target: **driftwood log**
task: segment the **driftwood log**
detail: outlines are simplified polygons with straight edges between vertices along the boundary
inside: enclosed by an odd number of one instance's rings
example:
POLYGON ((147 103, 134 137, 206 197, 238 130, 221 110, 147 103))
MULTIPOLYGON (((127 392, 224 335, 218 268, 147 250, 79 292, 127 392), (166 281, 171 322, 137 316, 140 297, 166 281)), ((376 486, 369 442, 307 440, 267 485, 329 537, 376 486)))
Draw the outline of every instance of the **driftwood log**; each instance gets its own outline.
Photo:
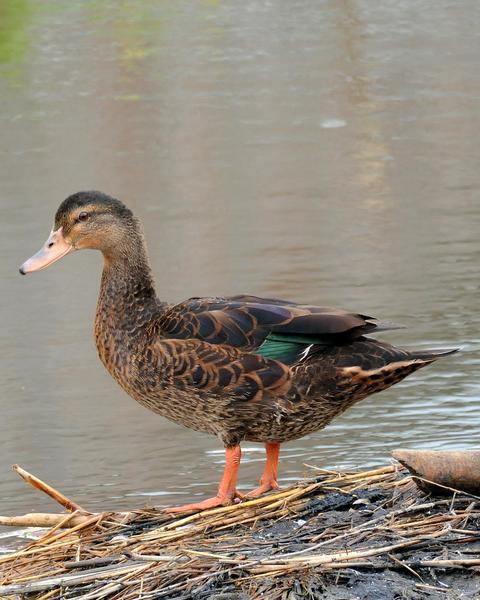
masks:
POLYGON ((439 451, 407 449, 400 449, 392 451, 392 456, 410 471, 416 484, 423 491, 437 495, 448 495, 459 491, 480 496, 480 451, 439 451))

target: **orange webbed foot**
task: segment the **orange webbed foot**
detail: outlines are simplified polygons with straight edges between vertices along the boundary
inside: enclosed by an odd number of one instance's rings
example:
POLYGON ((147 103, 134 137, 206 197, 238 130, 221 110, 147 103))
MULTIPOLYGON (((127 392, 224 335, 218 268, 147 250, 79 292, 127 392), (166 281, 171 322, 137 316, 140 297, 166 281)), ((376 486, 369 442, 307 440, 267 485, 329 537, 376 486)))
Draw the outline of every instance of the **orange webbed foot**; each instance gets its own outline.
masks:
POLYGON ((231 505, 237 500, 242 500, 246 497, 235 489, 234 494, 222 495, 217 495, 214 497, 206 499, 197 503, 194 503, 182 505, 165 509, 165 512, 172 514, 176 514, 193 511, 200 511, 208 509, 231 505))
POLYGON ((245 499, 247 500, 252 498, 256 498, 267 492, 271 491, 275 491, 280 489, 277 480, 270 480, 266 482, 260 482, 259 486, 246 494, 245 499))

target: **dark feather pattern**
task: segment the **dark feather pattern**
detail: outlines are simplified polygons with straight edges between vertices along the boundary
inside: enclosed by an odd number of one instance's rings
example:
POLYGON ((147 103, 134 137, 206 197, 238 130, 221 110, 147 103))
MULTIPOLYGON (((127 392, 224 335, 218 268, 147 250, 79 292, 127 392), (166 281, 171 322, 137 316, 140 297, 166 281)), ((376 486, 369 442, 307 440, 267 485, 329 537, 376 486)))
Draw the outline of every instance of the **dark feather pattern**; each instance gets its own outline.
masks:
POLYGON ((215 344, 226 344, 250 350, 257 349, 271 332, 312 336, 312 342, 331 344, 348 341, 377 330, 396 329, 397 325, 381 322, 365 315, 352 313, 336 308, 304 305, 273 299, 263 299, 252 296, 237 296, 229 298, 192 298, 180 304, 172 306, 160 319, 159 326, 165 336, 178 339, 196 338, 215 344))

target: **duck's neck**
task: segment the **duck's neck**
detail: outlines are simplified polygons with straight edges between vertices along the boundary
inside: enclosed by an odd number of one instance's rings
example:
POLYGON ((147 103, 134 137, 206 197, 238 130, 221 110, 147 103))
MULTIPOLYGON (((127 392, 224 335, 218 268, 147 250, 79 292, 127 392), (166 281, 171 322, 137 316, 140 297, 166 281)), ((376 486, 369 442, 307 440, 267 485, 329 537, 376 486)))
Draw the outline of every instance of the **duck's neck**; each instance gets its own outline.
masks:
POLYGON ((143 237, 140 233, 131 237, 127 244, 120 246, 114 251, 104 254, 104 267, 102 275, 100 292, 97 305, 96 324, 96 337, 104 336, 114 331, 124 331, 132 335, 144 325, 155 317, 161 309, 161 303, 157 300, 150 266, 143 237))

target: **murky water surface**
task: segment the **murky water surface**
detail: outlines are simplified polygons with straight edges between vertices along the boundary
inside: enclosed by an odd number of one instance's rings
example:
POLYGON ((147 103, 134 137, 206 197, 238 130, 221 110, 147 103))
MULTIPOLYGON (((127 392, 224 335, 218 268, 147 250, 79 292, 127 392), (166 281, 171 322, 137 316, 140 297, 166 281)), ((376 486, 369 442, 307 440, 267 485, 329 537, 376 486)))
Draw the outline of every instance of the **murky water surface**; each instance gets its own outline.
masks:
MULTIPOLYGON (((48 499, 25 486, 9 469, 16 462, 57 486, 86 507, 119 509, 152 503, 167 504, 214 493, 224 460, 218 440, 182 428, 150 413, 125 395, 102 368, 93 343, 92 326, 102 261, 98 253, 79 253, 38 274, 21 279, 16 269, 47 237, 57 205, 68 194, 83 189, 101 189, 126 201, 143 220, 161 298, 174 302, 195 295, 250 293, 345 307, 406 324, 410 328, 389 334, 387 340, 413 345, 462 344, 464 352, 419 372, 401 384, 358 405, 325 430, 284 446, 280 482, 298 479, 309 464, 337 468, 374 465, 389 460, 389 451, 396 447, 469 448, 479 446, 479 401, 480 115, 480 5, 476 2, 427 0, 417 3, 350 1, 337 2, 183 1, 168 2, 59 0, 48 2, 2 0, 0 7, 0 201, 1 205, 0 472, 0 514, 56 509, 48 499)), ((246 443, 240 487, 250 488, 261 473, 261 447, 246 443)))

